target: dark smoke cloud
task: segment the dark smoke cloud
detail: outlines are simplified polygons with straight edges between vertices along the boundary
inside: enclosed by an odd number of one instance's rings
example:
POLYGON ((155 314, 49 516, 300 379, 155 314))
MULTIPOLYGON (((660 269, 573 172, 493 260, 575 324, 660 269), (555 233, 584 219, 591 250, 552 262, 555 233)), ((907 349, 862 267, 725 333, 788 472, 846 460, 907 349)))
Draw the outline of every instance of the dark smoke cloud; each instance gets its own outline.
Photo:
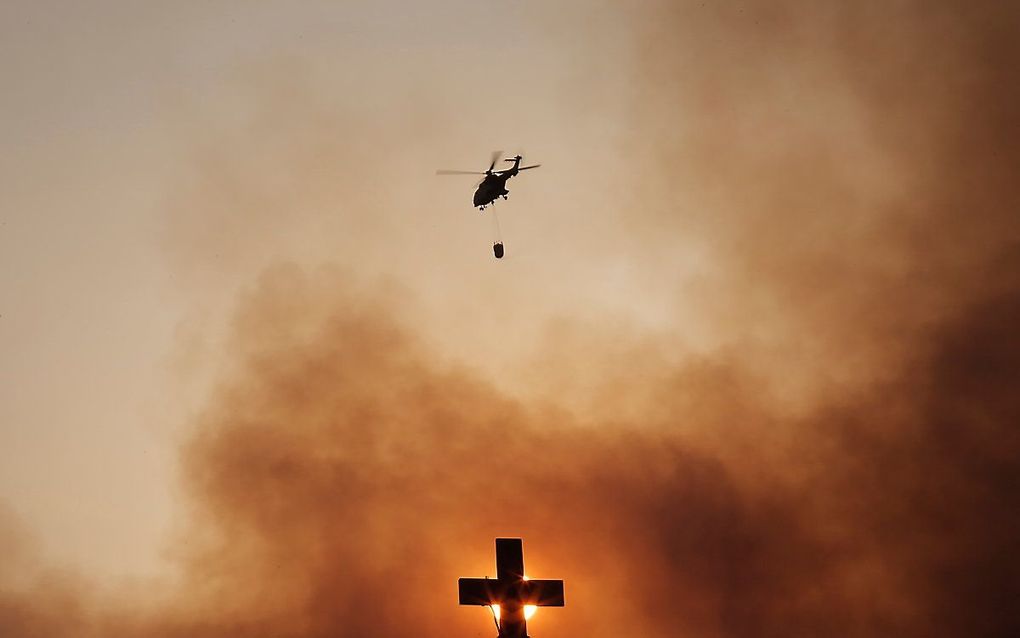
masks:
POLYGON ((984 265, 1018 240, 1016 213, 1017 130, 1012 118, 1019 100, 1006 60, 1016 58, 1016 9, 1001 3, 897 3, 886 6, 837 3, 669 3, 649 28, 642 104, 637 109, 645 126, 659 135, 639 137, 663 167, 640 192, 654 193, 639 204, 660 220, 641 241, 665 242, 660 259, 668 266, 670 249, 684 248, 684 237, 700 238, 712 263, 696 301, 732 334, 780 351, 787 363, 809 375, 867 381, 908 354, 918 333, 959 310, 959 300, 994 282, 984 265))
POLYGON ((1016 55, 1017 12, 1006 4, 904 3, 889 6, 779 3, 662 6, 647 24, 646 99, 635 110, 636 151, 663 161, 667 171, 647 177, 640 191, 657 195, 631 213, 655 220, 635 232, 650 243, 649 262, 667 258, 654 237, 687 232, 705 238, 719 265, 693 294, 726 335, 718 349, 673 365, 646 350, 588 347, 619 336, 568 323, 582 337, 553 348, 542 361, 552 378, 597 376, 588 411, 510 394, 466 368, 445 364, 417 337, 398 295, 360 291, 343 272, 280 265, 265 272, 239 303, 223 377, 182 456, 182 474, 193 512, 180 542, 183 584, 144 608, 98 600, 72 578, 51 575, 0 592, 0 636, 312 636, 491 635, 484 613, 455 607, 455 578, 492 572, 492 537, 521 534, 533 575, 566 579, 568 607, 538 612, 533 635, 842 636, 1015 636, 1020 624, 1012 607, 1020 587, 1018 482, 1020 252, 1015 171, 1018 161, 1017 90, 1009 78, 1016 55), (704 206, 678 212, 668 196, 679 184, 704 206))
MULTIPOLYGON (((436 634, 486 631, 486 617, 453 607, 455 576, 490 571, 490 539, 497 534, 523 534, 535 574, 566 578, 570 607, 541 613, 532 629, 551 635, 643 633, 702 635, 1011 635, 1018 627, 1008 605, 1017 588, 1018 568, 1012 552, 1020 525, 1015 505, 1018 401, 1011 383, 1020 352, 1011 336, 1020 308, 1012 295, 985 300, 939 330, 939 345, 895 384, 830 407, 790 427, 804 438, 784 446, 763 436, 732 461, 704 452, 684 435, 683 421, 700 418, 697 409, 673 415, 674 422, 650 430, 645 423, 577 423, 552 408, 519 405, 462 371, 435 369, 427 352, 372 299, 320 294, 328 287, 293 268, 267 273, 238 316, 237 375, 222 388, 187 452, 185 476, 196 504, 184 589, 165 620, 106 618, 83 609, 78 588, 41 586, 39 592, 5 597, 3 635, 79 635, 83 626, 101 635, 295 636, 436 634)), ((737 404, 728 417, 768 429, 775 419, 749 396, 732 396, 740 370, 697 372, 722 375, 717 392, 737 404)), ((725 399, 705 393, 706 411, 725 399)))

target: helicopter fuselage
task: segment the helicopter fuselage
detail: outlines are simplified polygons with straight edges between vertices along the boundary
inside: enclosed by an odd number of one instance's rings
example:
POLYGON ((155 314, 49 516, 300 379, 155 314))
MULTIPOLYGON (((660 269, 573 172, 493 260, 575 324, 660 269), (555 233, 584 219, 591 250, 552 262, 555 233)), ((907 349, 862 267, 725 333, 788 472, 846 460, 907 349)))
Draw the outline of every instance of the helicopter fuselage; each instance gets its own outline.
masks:
POLYGON ((518 156, 514 161, 513 167, 504 171, 491 172, 487 172, 484 178, 475 191, 473 198, 473 205, 483 210, 500 197, 506 198, 509 192, 506 188, 506 182, 512 177, 519 173, 520 157, 518 156))
POLYGON ((492 203, 500 197, 507 196, 509 191, 506 188, 506 182, 512 175, 508 172, 503 174, 497 173, 486 176, 476 190, 473 197, 473 204, 477 207, 483 207, 492 203))

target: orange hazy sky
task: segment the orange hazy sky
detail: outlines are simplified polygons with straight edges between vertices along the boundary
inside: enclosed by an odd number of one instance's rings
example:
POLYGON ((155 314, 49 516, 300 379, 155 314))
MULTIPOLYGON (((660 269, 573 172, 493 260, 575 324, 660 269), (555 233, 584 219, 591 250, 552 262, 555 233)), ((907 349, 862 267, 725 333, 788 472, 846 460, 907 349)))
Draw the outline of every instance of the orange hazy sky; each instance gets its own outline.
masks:
MULTIPOLYGON (((2 499, 60 559, 117 575, 157 564, 161 536, 173 519, 175 439, 204 394, 235 297, 269 265, 340 266, 370 289, 400 287, 422 332, 440 343, 447 355, 499 373, 517 348, 531 348, 549 317, 592 306, 629 316, 627 247, 612 248, 611 183, 626 166, 619 154, 626 124, 628 68, 637 35, 614 26, 612 13, 589 12, 584 25, 570 25, 571 13, 542 9, 540 4, 404 3, 224 3, 190 7, 104 3, 76 6, 8 2, 3 9, 5 83, 2 260, 2 499), (501 220, 511 256, 501 265, 490 259, 491 221, 471 209, 472 178, 434 178, 440 165, 480 171, 494 147, 526 152, 551 168, 525 181, 501 220), (602 245, 581 245, 596 229, 602 245)), ((663 321, 661 301, 638 302, 648 322, 663 321)))
POLYGON ((826 635, 1006 635, 1017 622, 991 612, 1016 595, 1017 460, 1018 254, 1017 10, 999 2, 674 2, 386 2, 4 3, 0 10, 0 486, 0 546, 12 559, 1 570, 0 634, 26 635, 399 635, 415 622, 421 632, 489 630, 485 616, 452 608, 452 579, 491 572, 491 540, 498 534, 524 535, 526 558, 567 581, 568 607, 536 615, 537 635, 826 635), (494 148, 543 166, 510 180, 511 198, 494 206, 508 257, 493 260, 494 218, 471 207, 472 177, 435 176, 436 168, 483 170, 494 148), (381 601, 397 575, 422 595, 422 612, 381 601), (364 615, 372 606, 388 620, 374 626, 364 615))

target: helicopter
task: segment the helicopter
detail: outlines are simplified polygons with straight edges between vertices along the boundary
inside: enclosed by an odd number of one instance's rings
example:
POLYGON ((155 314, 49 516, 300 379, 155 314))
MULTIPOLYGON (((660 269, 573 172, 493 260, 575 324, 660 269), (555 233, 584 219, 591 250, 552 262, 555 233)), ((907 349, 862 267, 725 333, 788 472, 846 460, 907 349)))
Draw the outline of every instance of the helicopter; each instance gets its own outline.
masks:
MULTIPOLYGON (((487 207, 492 205, 500 197, 507 200, 509 192, 506 187, 506 182, 521 171, 539 167, 539 164, 521 167, 522 156, 519 154, 512 158, 505 158, 504 162, 512 162, 513 166, 507 170, 494 171, 497 160, 503 152, 497 151, 492 154, 489 168, 484 172, 447 170, 437 170, 436 175, 453 175, 468 174, 485 176, 478 184, 473 197, 473 205, 479 208, 479 212, 484 212, 487 207)), ((504 247, 500 236, 498 220, 493 211, 493 219, 496 230, 496 240, 493 245, 494 256, 500 260, 504 255, 504 247)))
POLYGON ((485 176, 478 185, 473 197, 473 205, 484 211, 486 207, 491 205, 500 197, 507 200, 509 192, 506 188, 506 183, 510 178, 516 176, 520 171, 538 168, 540 164, 521 167, 520 163, 523 157, 519 154, 512 158, 503 159, 507 162, 512 162, 513 166, 509 169, 498 171, 493 171, 501 151, 496 151, 492 156, 490 166, 485 172, 446 170, 437 170, 436 175, 468 174, 485 176))

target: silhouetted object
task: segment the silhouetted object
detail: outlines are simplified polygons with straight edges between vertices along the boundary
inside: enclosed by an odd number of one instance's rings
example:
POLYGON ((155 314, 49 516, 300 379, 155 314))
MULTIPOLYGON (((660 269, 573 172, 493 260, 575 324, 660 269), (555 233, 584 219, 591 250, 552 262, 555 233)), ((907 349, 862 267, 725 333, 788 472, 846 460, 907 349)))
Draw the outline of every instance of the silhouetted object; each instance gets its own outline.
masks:
POLYGON ((501 259, 504 255, 504 245, 500 242, 496 242, 498 243, 494 243, 493 248, 494 254, 497 259, 501 259))
POLYGON ((545 580, 529 579, 525 576, 522 543, 521 538, 496 538, 496 578, 459 578, 459 601, 461 605, 501 606, 498 624, 499 638, 527 638, 527 630, 524 605, 547 606, 564 606, 563 580, 545 580))
POLYGON ((507 199, 509 192, 506 188, 506 182, 512 177, 516 176, 520 171, 539 167, 539 164, 521 167, 520 163, 523 156, 518 155, 513 158, 504 159, 508 162, 513 162, 513 168, 501 171, 493 171, 495 164, 502 151, 495 151, 492 156, 489 169, 484 172, 448 170, 438 170, 436 175, 466 174, 481 175, 485 176, 477 186, 472 203, 482 211, 488 206, 492 204, 499 198, 507 199))

